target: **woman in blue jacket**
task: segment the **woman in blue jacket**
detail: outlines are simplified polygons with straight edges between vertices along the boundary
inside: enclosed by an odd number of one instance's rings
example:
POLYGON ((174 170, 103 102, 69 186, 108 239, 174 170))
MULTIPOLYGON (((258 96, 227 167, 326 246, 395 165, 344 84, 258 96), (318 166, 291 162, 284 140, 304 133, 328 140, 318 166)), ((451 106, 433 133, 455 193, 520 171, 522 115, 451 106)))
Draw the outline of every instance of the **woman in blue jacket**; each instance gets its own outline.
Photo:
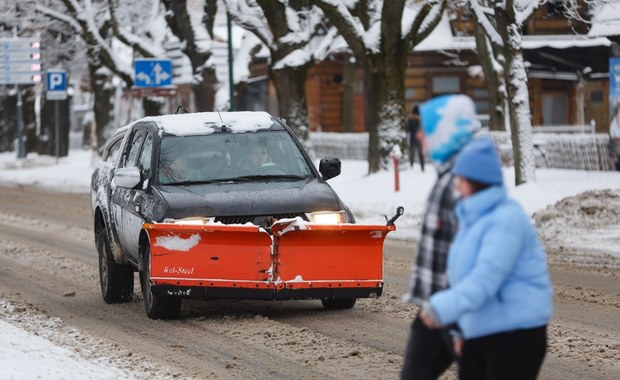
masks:
POLYGON ((471 142, 458 156, 453 169, 456 179, 456 190, 462 195, 455 208, 459 227, 448 256, 448 273, 450 288, 433 294, 420 316, 427 327, 432 328, 456 323, 462 336, 455 345, 459 360, 459 375, 461 379, 536 379, 546 352, 546 326, 552 314, 552 288, 548 272, 546 257, 530 219, 518 203, 508 198, 502 175, 501 163, 489 136, 471 142))

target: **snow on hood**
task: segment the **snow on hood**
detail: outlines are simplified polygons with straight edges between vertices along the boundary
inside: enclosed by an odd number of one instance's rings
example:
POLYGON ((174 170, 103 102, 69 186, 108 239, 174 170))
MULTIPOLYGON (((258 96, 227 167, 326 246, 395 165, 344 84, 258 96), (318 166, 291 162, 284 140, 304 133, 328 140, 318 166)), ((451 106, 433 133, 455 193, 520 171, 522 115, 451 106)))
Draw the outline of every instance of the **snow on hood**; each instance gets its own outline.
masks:
POLYGON ((178 219, 195 216, 223 216, 296 214, 315 211, 334 210, 340 210, 341 206, 333 190, 326 184, 315 179, 288 182, 268 181, 217 184, 203 184, 183 186, 160 186, 161 194, 171 209, 167 216, 178 219))

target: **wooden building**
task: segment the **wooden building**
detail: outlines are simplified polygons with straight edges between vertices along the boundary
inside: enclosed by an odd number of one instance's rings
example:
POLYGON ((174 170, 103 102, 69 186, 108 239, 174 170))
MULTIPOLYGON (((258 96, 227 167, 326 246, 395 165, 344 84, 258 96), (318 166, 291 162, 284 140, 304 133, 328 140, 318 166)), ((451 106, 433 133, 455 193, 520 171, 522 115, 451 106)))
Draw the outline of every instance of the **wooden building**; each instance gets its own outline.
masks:
MULTIPOLYGON (((608 59, 611 53, 611 40, 605 37, 588 37, 589 24, 587 11, 582 12, 584 21, 570 21, 564 16, 562 2, 550 2, 536 11, 524 28, 523 52, 528 78, 532 124, 539 125, 596 124, 597 132, 608 132, 609 120, 609 76, 608 59)), ((465 12, 450 15, 446 15, 434 31, 411 52, 405 77, 406 87, 405 100, 409 111, 413 106, 438 95, 449 93, 465 93, 474 99, 478 113, 483 116, 489 112, 489 96, 484 76, 480 67, 473 35, 473 18, 465 12)), ((335 132, 365 132, 365 119, 364 72, 347 52, 337 53, 310 69, 306 85, 310 129, 314 131, 335 132)), ((263 108, 272 112, 278 109, 273 104, 275 98, 272 94, 263 108)))

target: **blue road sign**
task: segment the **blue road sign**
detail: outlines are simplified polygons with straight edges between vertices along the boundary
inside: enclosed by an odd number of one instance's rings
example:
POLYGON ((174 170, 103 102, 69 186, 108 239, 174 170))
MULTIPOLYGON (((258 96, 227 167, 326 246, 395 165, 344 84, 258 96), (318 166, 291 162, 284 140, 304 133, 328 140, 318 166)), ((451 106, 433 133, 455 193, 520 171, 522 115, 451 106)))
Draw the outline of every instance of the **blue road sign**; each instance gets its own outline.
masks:
POLYGON ((11 84, 33 84, 41 81, 41 60, 40 41, 27 38, 0 38, 0 85, 11 84))
POLYGON ((67 95, 67 76, 65 71, 61 70, 49 70, 46 74, 46 100, 62 100, 66 99, 67 95))
POLYGON ((170 59, 135 59, 134 66, 134 86, 138 88, 154 88, 170 86, 172 85, 172 64, 170 59))
POLYGON ((66 72, 64 71, 48 71, 46 74, 47 91, 66 91, 67 87, 66 72))

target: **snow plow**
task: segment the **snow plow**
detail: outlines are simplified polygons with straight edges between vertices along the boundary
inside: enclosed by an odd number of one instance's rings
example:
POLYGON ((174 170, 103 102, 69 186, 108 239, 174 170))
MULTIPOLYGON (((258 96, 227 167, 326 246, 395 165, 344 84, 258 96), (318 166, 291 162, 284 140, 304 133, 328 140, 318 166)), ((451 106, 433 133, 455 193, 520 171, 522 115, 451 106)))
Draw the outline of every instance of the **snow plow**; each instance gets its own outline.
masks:
POLYGON ((150 274, 148 279, 153 295, 158 297, 225 298, 274 300, 299 299, 321 299, 326 308, 345 308, 353 306, 356 298, 380 296, 383 288, 383 245, 386 235, 395 229, 394 224, 382 225, 337 224, 329 225, 310 223, 298 218, 277 220, 270 228, 271 234, 263 228, 252 224, 240 225, 227 225, 207 222, 187 223, 145 223, 143 228, 147 231, 150 244, 150 274))
POLYGON ((341 174, 341 161, 334 157, 322 157, 317 168, 294 133, 283 120, 263 112, 203 112, 145 117, 118 129, 103 146, 102 163, 91 176, 91 200, 95 243, 99 261, 99 282, 103 300, 109 304, 130 302, 134 291, 134 275, 138 273, 147 316, 153 319, 171 319, 179 316, 183 298, 284 300, 289 299, 320 299, 327 309, 353 308, 357 298, 379 296, 383 289, 383 243, 402 209, 385 225, 358 225, 351 211, 326 181, 341 174))

